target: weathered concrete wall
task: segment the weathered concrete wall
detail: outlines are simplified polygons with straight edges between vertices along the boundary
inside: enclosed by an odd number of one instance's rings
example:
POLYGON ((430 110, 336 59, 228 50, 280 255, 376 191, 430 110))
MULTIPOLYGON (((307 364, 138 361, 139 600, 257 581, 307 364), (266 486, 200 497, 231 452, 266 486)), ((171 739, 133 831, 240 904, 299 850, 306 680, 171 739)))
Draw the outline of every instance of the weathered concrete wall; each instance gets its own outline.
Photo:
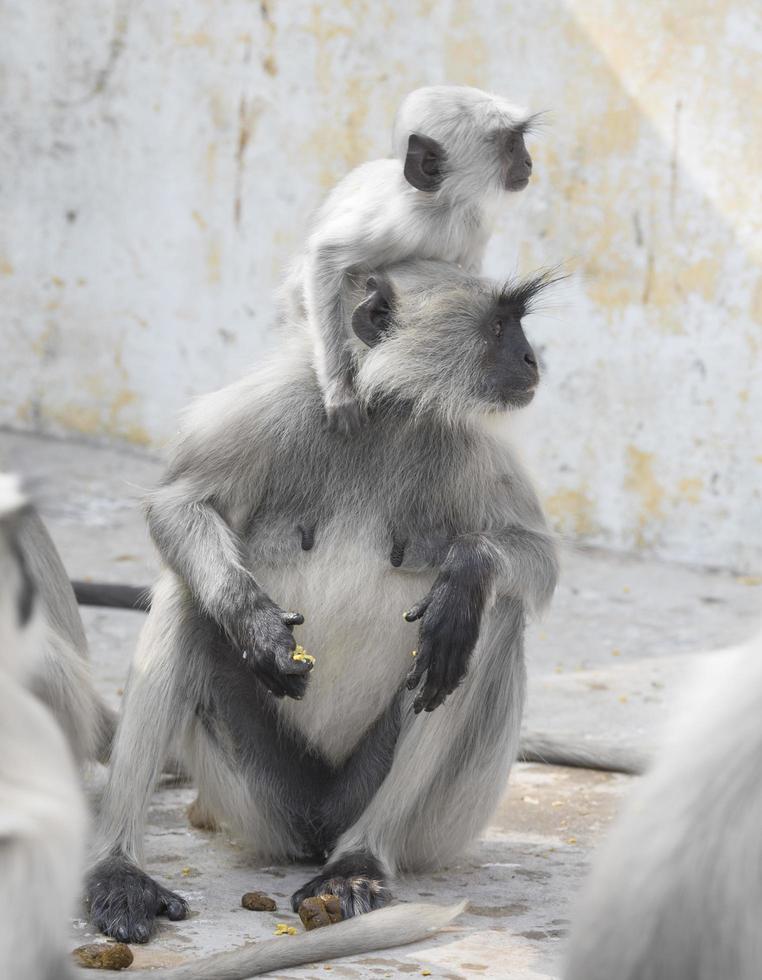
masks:
POLYGON ((273 287, 304 234, 306 214, 338 177, 365 158, 386 154, 393 111, 404 92, 424 82, 474 83, 551 112, 544 134, 533 143, 537 180, 500 217, 488 258, 489 271, 500 276, 566 260, 573 274, 549 316, 537 316, 528 326, 548 365, 546 384, 527 420, 531 459, 558 527, 584 540, 746 570, 762 567, 762 297, 758 198, 762 135, 758 88, 762 70, 762 13, 746 0, 618 0, 536 0, 531 4, 483 0, 356 2, 289 0, 100 0, 2 0, 0 31, 0 160, 2 164, 0 242, 0 425, 159 444, 172 432, 174 413, 194 394, 221 385, 257 359, 273 328, 273 287))

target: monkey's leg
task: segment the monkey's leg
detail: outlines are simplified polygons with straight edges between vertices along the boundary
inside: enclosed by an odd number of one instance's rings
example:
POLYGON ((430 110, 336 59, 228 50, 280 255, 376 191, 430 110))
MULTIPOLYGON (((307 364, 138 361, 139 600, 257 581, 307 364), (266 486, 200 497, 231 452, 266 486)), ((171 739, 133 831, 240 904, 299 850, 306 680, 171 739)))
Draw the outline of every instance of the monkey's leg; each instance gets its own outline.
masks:
POLYGON ((351 827, 343 833, 322 872, 291 897, 295 909, 305 897, 329 892, 340 895, 345 916, 367 911, 388 900, 387 879, 400 871, 437 867, 458 855, 483 827, 500 798, 518 749, 520 725, 525 693, 525 670, 523 652, 523 614, 519 600, 500 599, 486 615, 466 679, 446 703, 435 712, 413 715, 411 695, 405 697, 402 725, 391 769, 366 809, 351 827))
POLYGON ((88 875, 86 885, 92 922, 103 932, 125 942, 147 942, 156 915, 166 915, 173 920, 183 919, 188 912, 184 899, 155 882, 141 870, 145 814, 171 740, 188 726, 195 678, 187 665, 183 675, 177 670, 177 662, 199 637, 193 633, 194 619, 187 612, 189 602, 172 574, 162 579, 154 595, 153 608, 141 634, 126 693, 124 709, 114 743, 108 781, 102 802, 95 861, 88 875))

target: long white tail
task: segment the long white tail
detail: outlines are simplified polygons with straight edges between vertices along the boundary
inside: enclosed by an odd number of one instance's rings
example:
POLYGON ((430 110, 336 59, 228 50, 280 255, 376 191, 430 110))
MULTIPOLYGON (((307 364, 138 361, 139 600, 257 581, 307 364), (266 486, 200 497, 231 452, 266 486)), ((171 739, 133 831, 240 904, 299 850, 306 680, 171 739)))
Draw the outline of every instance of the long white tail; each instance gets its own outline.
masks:
MULTIPOLYGON (((424 904, 399 904, 365 914, 294 937, 282 937, 204 958, 176 968, 155 970, 145 975, 152 980, 242 980, 310 962, 320 962, 411 943, 424 939, 456 918, 466 908, 464 902, 454 906, 436 906, 424 904)), ((112 972, 88 971, 88 979, 112 977, 112 972)))

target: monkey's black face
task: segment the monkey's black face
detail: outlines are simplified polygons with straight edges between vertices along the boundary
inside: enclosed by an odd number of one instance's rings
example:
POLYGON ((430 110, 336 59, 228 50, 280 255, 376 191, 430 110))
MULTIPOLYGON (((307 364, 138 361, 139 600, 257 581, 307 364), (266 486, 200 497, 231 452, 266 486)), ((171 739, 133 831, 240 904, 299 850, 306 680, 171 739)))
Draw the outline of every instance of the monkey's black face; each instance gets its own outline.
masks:
POLYGON ((508 302, 500 300, 478 326, 483 349, 482 362, 484 373, 482 395, 486 402, 497 409, 522 408, 531 402, 539 382, 539 371, 536 357, 523 331, 519 311, 508 302))
POLYGON ((515 192, 523 190, 528 184, 532 171, 532 159, 526 148, 523 133, 515 130, 502 131, 499 141, 500 151, 502 184, 505 190, 515 192))

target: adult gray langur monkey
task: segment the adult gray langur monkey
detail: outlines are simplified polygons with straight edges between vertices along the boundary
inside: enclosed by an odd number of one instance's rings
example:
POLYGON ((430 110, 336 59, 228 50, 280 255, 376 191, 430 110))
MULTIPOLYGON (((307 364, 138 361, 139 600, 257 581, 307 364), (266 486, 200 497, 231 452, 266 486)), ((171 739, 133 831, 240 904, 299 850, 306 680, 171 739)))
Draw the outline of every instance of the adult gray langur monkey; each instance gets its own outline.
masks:
POLYGON ((203 809, 267 861, 309 859, 327 864, 291 898, 295 908, 307 895, 337 894, 346 918, 387 903, 390 879, 399 872, 440 866, 460 853, 482 828, 503 791, 516 752, 525 690, 524 617, 549 603, 557 579, 556 547, 532 486, 497 422, 532 400, 540 376, 521 321, 551 277, 545 275, 501 288, 447 263, 416 260, 363 279, 347 297, 354 331, 364 345, 356 383, 369 423, 350 441, 323 425, 322 395, 304 334, 291 340, 254 374, 198 402, 187 415, 165 479, 148 501, 149 528, 167 567, 157 584, 131 672, 103 804, 97 851, 87 883, 92 921, 119 940, 147 941, 157 914, 182 919, 187 905, 141 870, 145 811, 166 752, 173 746, 196 780, 203 809), (294 626, 301 626, 299 639, 317 660, 295 659, 294 626))
POLYGON ((533 121, 528 111, 492 94, 474 88, 454 86, 430 86, 409 93, 396 115, 393 132, 393 157, 362 164, 342 180, 319 209, 303 255, 288 278, 285 289, 288 307, 299 323, 304 305, 317 357, 317 368, 329 425, 342 433, 355 432, 362 422, 361 404, 353 388, 357 352, 342 296, 347 277, 363 266, 372 268, 412 258, 437 259, 455 262, 478 274, 491 228, 491 214, 500 195, 526 188, 533 165, 523 139, 533 121))
POLYGON ((36 589, 32 569, 35 559, 26 552, 26 525, 32 515, 12 478, 0 475, 0 735, 0 963, 3 976, 33 980, 51 980, 71 976, 66 962, 67 916, 72 912, 81 886, 86 824, 86 810, 71 749, 50 711, 30 689, 31 679, 43 669, 47 650, 45 612, 36 589))
POLYGON ((743 980, 759 980, 762 965, 762 636, 736 652, 708 659, 696 690, 688 695, 650 772, 635 786, 596 860, 573 922, 566 980, 743 980))

